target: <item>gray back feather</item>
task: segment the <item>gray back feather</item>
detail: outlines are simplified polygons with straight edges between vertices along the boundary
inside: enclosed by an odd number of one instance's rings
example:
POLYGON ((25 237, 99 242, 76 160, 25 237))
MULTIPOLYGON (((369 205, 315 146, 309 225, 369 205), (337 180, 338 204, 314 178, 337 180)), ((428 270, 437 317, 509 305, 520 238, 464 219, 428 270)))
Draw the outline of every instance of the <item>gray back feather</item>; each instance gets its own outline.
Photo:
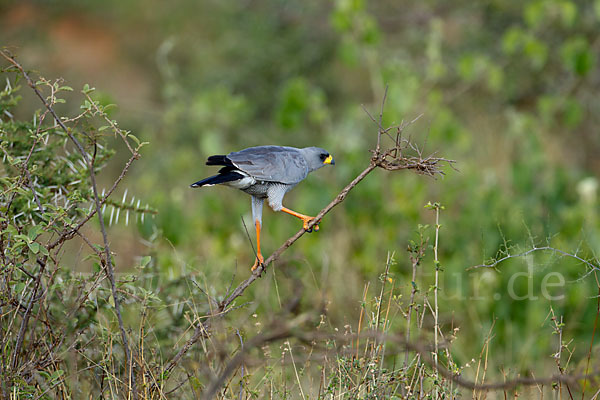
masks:
POLYGON ((307 161, 299 149, 291 147, 277 146, 258 146, 227 154, 227 158, 239 169, 260 181, 277 182, 294 185, 305 179, 310 171, 307 161))

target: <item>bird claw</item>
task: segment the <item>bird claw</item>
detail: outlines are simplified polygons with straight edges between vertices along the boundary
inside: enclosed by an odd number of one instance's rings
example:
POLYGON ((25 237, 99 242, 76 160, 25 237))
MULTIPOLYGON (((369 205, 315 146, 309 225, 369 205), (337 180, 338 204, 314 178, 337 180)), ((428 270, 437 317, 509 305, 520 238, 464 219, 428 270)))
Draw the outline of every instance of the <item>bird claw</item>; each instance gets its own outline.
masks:
POLYGON ((312 218, 305 219, 303 223, 303 227, 307 233, 312 233, 314 229, 314 232, 319 231, 319 224, 317 223, 313 225, 309 230, 308 225, 308 224, 314 220, 314 217, 310 217, 312 218))
POLYGON ((251 271, 255 271, 258 267, 264 264, 264 258, 261 254, 257 254, 257 256, 254 264, 251 268, 251 271))

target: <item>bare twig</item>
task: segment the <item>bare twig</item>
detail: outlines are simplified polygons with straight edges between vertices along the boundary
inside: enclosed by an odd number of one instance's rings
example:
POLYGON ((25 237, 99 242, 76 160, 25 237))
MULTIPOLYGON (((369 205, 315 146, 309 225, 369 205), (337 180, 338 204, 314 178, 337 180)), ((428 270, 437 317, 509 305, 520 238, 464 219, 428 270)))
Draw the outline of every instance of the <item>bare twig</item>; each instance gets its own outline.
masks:
POLYGON ((36 296, 41 283, 41 279, 43 275, 44 271, 46 267, 45 256, 44 259, 37 259, 37 263, 39 264, 40 268, 32 291, 31 296, 29 301, 20 326, 19 332, 17 336, 17 342, 14 349, 13 354, 11 365, 13 369, 17 368, 19 356, 31 314, 31 311, 34 304, 40 297, 36 296))
MULTIPOLYGON (((496 320, 494 320, 491 325, 481 350, 477 366, 475 377, 475 383, 477 384, 479 380, 479 372, 481 368, 482 361, 483 359, 483 369, 482 373, 481 382, 483 384, 485 380, 486 376, 488 363, 489 345, 492 338, 492 334, 495 324, 496 320)), ((473 399, 478 399, 478 389, 473 389, 472 394, 473 399)))
MULTIPOLYGON (((562 314, 559 321, 555 314, 553 307, 551 305, 549 315, 551 315, 551 320, 553 324, 554 333, 558 335, 558 348, 556 353, 552 357, 554 358, 560 373, 563 374, 566 372, 561 363, 561 360, 563 348, 568 350, 567 346, 563 342, 563 318, 562 314)), ((567 383, 566 387, 569 394, 571 400, 574 400, 569 386, 567 383)), ((559 396, 563 397, 562 396, 562 384, 559 384, 558 387, 559 396)))
MULTIPOLYGON (((244 365, 245 364, 241 363, 240 367, 241 369, 240 386, 239 393, 239 397, 238 395, 239 400, 242 400, 243 396, 244 388, 244 365)), ((244 351, 244 343, 241 335, 239 331, 240 330, 236 330, 236 333, 240 341, 240 346, 241 351, 244 351)))
POLYGON ((530 249, 526 251, 516 254, 509 254, 501 258, 493 260, 489 263, 479 264, 466 269, 469 270, 480 268, 494 268, 501 263, 509 259, 514 258, 518 258, 523 257, 535 252, 542 251, 548 251, 559 254, 562 256, 574 258, 591 269, 584 277, 578 279, 582 279, 594 271, 599 271, 600 269, 597 265, 594 264, 589 261, 582 258, 577 255, 549 246, 543 246, 539 247, 535 246, 530 249))
MULTIPOLYGON (((440 209, 443 207, 438 203, 434 203, 433 208, 435 211, 435 240, 433 249, 434 253, 435 280, 434 293, 434 305, 435 309, 434 314, 434 366, 437 370, 438 366, 438 341, 439 319, 438 297, 439 285, 439 272, 440 266, 438 256, 438 248, 439 232, 440 228, 439 219, 440 209)), ((438 397, 438 387, 436 386, 436 397, 438 397)), ((437 372, 436 373, 436 380, 437 378, 437 372)))
POLYGON ((40 212, 44 214, 44 209, 42 205, 35 189, 34 184, 32 181, 31 176, 29 169, 25 166, 24 168, 27 178, 27 182, 28 186, 32 192, 36 203, 40 212))
MULTIPOLYGON (((31 181, 31 177, 28 168, 29 161, 39 140, 37 138, 32 145, 25 160, 23 161, 22 166, 23 174, 20 179, 22 183, 24 177, 28 178, 27 179, 28 185, 32 191, 33 194, 39 209, 43 211, 43 207, 42 207, 36 192, 31 181)), ((12 195, 10 199, 7 204, 5 214, 8 215, 8 212, 17 194, 16 190, 12 195)), ((42 117, 41 116, 39 124, 41 124, 42 117)))
MULTIPOLYGON (((416 294, 418 291, 418 287, 416 281, 417 266, 419 265, 425 254, 429 238, 424 238, 422 229, 419 232, 419 243, 414 246, 409 246, 408 251, 411 253, 409 257, 411 261, 412 267, 411 293, 407 313, 406 342, 410 342, 411 323, 416 294)), ((405 353, 404 367, 408 368, 409 350, 407 349, 405 353)))

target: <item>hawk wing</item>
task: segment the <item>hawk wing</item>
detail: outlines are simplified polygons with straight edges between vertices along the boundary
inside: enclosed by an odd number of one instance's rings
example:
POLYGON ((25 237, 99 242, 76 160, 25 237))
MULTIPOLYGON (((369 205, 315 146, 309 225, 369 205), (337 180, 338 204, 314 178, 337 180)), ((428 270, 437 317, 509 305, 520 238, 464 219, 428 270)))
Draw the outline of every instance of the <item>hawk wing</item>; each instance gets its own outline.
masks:
POLYGON ((294 185, 306 178, 308 171, 308 166, 306 160, 296 148, 279 146, 258 146, 231 153, 225 157, 232 162, 236 168, 244 172, 259 181, 277 182, 294 185))

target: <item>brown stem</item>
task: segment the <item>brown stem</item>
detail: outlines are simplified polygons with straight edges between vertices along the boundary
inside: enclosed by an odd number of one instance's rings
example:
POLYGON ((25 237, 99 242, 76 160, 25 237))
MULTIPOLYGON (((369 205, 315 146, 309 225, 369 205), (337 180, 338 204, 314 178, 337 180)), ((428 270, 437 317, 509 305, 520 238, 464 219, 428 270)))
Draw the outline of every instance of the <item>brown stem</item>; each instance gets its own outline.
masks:
POLYGON ((22 320, 17 338, 17 343, 16 343, 11 364, 11 368, 14 370, 17 368, 19 355, 23 342, 31 314, 32 309, 34 304, 39 298, 37 294, 40 284, 42 276, 44 272, 46 265, 45 259, 37 259, 40 269, 33 288, 32 293, 22 320))

